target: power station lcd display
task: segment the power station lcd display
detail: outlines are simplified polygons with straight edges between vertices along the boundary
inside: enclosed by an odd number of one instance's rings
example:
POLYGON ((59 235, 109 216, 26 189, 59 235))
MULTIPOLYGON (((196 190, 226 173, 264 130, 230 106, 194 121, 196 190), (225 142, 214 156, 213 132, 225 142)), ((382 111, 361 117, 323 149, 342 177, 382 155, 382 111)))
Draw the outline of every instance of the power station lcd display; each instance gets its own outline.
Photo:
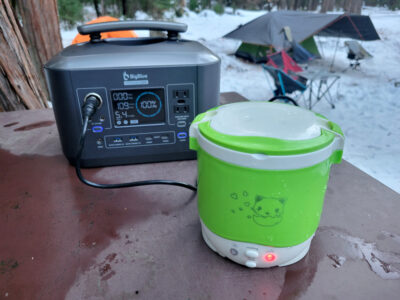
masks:
POLYGON ((164 89, 161 88, 157 89, 146 89, 122 90, 112 91, 111 96, 113 111, 114 126, 119 127, 132 126, 144 124, 157 124, 165 122, 165 104, 164 89))

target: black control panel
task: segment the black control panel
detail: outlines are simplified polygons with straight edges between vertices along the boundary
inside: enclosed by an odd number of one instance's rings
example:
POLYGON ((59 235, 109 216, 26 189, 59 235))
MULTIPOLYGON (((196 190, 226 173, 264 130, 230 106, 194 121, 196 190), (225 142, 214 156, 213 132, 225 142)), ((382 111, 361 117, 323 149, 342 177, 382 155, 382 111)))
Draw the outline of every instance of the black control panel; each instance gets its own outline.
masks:
MULTIPOLYGON (((112 162, 112 156, 119 157, 131 156, 129 163, 138 162, 172 160, 174 155, 179 159, 186 159, 195 158, 195 153, 189 150, 189 127, 196 114, 195 83, 178 83, 162 86, 108 89, 106 87, 86 88, 77 89, 77 93, 81 107, 86 96, 94 93, 102 99, 103 103, 89 123, 86 144, 85 148, 91 150, 90 156, 95 155, 109 157, 112 162)), ((111 164, 120 164, 119 160, 111 164)))

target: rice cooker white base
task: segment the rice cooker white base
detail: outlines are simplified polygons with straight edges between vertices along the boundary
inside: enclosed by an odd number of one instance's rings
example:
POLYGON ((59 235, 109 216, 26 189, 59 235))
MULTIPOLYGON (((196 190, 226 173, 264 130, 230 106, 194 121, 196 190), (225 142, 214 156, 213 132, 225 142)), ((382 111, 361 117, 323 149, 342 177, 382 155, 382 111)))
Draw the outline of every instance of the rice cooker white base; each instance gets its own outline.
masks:
POLYGON ((308 253, 313 235, 302 243, 291 247, 280 248, 260 245, 258 244, 234 241, 220 237, 209 230, 201 220, 202 233, 203 238, 209 247, 223 257, 226 257, 239 264, 252 268, 258 267, 259 268, 265 268, 277 266, 286 266, 297 262, 303 258, 308 253), (267 261, 268 256, 271 261, 267 261))

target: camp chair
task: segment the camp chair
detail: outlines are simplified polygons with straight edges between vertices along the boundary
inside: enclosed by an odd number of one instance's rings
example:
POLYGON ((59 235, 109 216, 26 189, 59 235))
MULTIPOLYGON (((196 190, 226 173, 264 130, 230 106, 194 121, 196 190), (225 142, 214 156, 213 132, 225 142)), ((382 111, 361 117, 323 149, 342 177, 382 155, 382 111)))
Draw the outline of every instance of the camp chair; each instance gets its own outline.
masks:
MULTIPOLYGON (((334 100, 330 92, 330 90, 341 77, 337 75, 328 73, 320 73, 310 74, 309 79, 297 73, 290 72, 287 74, 280 69, 275 68, 268 65, 263 65, 263 70, 272 77, 276 88, 274 91, 274 96, 287 96, 288 93, 293 95, 293 99, 297 105, 301 98, 304 98, 304 102, 307 108, 310 109, 321 100, 324 99, 329 103, 332 108, 335 108, 334 100), (306 91, 308 91, 308 97, 304 96, 306 91), (297 96, 292 94, 296 92, 297 92, 297 96)), ((280 101, 283 98, 283 102, 287 103, 292 101, 285 99, 282 97, 277 97, 280 101)), ((270 101, 275 101, 273 97, 270 101)))
POLYGON ((373 56, 368 52, 356 41, 347 41, 346 40, 345 45, 348 49, 348 53, 347 57, 350 61, 350 67, 354 69, 356 69, 359 65, 360 67, 360 60, 365 59, 372 58, 373 56))
POLYGON ((291 56, 296 63, 302 64, 306 64, 310 62, 312 60, 316 58, 316 56, 314 55, 298 43, 296 42, 292 42, 291 56))
POLYGON ((290 102, 295 105, 298 106, 296 99, 297 97, 294 99, 289 97, 285 94, 290 94, 297 91, 300 92, 300 96, 307 88, 307 84, 306 86, 307 79, 303 77, 294 75, 294 73, 290 73, 293 75, 286 74, 282 69, 280 69, 267 65, 263 65, 263 70, 269 74, 273 79, 276 88, 274 91, 274 97, 268 101, 282 100, 286 103, 290 102))
POLYGON ((288 42, 290 46, 290 57, 297 63, 302 64, 306 64, 310 61, 316 58, 316 56, 311 53, 306 49, 294 40, 291 30, 289 26, 283 26, 283 31, 285 38, 288 42))
POLYGON ((267 56, 268 60, 266 64, 277 69, 280 69, 288 75, 289 71, 296 72, 302 72, 303 70, 284 50, 268 55, 267 56))

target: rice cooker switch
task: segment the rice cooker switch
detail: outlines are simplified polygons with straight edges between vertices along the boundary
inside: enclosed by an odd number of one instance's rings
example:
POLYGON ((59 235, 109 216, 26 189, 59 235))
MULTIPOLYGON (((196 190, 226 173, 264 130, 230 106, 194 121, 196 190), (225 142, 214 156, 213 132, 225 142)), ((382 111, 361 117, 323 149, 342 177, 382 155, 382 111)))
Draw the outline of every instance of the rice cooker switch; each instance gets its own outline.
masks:
POLYGON ((259 255, 258 251, 254 249, 248 249, 247 251, 246 249, 245 255, 249 258, 257 258, 259 255))
POLYGON ((255 261, 246 261, 245 265, 250 268, 255 268, 257 264, 256 263, 255 261))

